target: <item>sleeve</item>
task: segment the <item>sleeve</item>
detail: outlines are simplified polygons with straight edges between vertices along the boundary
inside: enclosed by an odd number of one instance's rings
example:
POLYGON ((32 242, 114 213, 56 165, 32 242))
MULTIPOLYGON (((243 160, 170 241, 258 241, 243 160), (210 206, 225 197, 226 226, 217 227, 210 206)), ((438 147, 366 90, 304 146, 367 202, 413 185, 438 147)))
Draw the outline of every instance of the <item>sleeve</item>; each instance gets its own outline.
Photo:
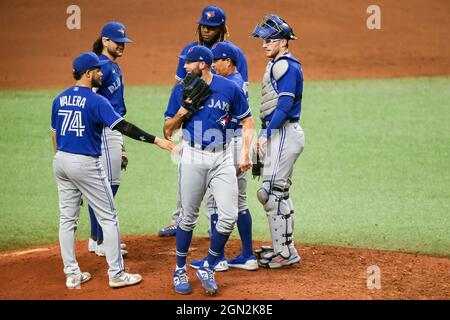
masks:
POLYGON ((55 99, 52 104, 51 120, 51 124, 50 129, 51 131, 56 132, 56 126, 57 116, 57 112, 56 99, 55 99))
POLYGON ((246 98, 243 91, 237 84, 233 83, 234 96, 232 102, 233 100, 233 104, 231 112, 231 116, 239 120, 252 116, 250 107, 246 98))
POLYGON ((237 66, 236 64, 237 69, 241 75, 245 83, 248 83, 248 66, 246 58, 242 50, 238 47, 237 47, 239 55, 238 57, 237 66))
POLYGON ((278 94, 279 97, 284 96, 289 96, 293 98, 295 98, 297 88, 300 84, 298 83, 298 79, 295 68, 289 65, 289 67, 285 73, 283 74, 281 78, 277 80, 277 84, 278 94))
POLYGON ((285 95, 279 97, 277 106, 267 129, 262 135, 268 138, 272 135, 273 131, 279 129, 284 123, 288 117, 290 109, 294 103, 294 98, 290 96, 285 95))
POLYGON ((112 106, 107 99, 101 97, 98 102, 94 105, 93 112, 93 116, 96 121, 102 123, 109 128, 113 129, 116 124, 120 122, 123 118, 114 110, 112 106))
POLYGON ((182 100, 182 87, 181 83, 175 85, 171 93, 171 95, 168 102, 167 108, 164 114, 165 121, 166 120, 174 117, 180 108, 182 100))
MULTIPOLYGON (((177 81, 181 81, 186 75, 187 74, 185 69, 184 68, 185 60, 181 58, 179 58, 175 77, 177 81)), ((180 55, 185 55, 189 46, 187 46, 181 51, 180 55)))

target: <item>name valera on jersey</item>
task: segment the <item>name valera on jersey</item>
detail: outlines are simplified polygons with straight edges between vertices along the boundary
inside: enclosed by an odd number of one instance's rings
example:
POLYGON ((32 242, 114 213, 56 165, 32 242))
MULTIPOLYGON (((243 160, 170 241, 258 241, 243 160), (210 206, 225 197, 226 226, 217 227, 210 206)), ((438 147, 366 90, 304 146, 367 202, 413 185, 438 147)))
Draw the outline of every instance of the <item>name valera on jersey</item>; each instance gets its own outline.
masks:
POLYGON ((210 104, 209 103, 208 107, 213 108, 217 108, 226 112, 230 111, 229 110, 230 105, 226 102, 219 100, 215 101, 214 99, 211 99, 210 104))
POLYGON ((84 108, 85 106, 86 101, 86 97, 76 96, 61 96, 60 99, 60 105, 61 107, 68 106, 74 106, 84 108))

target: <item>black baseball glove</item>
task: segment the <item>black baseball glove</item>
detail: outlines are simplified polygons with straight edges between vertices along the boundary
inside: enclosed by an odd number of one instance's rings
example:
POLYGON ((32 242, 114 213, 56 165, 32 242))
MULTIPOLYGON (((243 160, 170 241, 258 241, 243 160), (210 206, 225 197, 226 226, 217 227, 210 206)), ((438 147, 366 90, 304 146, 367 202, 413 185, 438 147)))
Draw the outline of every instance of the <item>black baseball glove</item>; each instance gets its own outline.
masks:
POLYGON ((212 94, 212 92, 208 84, 202 79, 199 76, 192 73, 188 73, 182 82, 183 100, 182 106, 189 111, 188 117, 200 110, 204 107, 204 103, 207 98, 212 94))

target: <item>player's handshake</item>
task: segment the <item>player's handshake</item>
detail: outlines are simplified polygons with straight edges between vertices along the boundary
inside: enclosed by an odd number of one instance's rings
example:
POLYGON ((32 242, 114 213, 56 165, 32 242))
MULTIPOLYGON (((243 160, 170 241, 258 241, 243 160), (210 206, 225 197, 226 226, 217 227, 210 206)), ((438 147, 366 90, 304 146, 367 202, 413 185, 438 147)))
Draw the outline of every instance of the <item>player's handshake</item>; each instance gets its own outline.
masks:
POLYGON ((156 137, 155 138, 154 144, 155 144, 162 149, 170 152, 174 152, 178 154, 180 153, 179 149, 175 143, 169 140, 163 139, 156 137))

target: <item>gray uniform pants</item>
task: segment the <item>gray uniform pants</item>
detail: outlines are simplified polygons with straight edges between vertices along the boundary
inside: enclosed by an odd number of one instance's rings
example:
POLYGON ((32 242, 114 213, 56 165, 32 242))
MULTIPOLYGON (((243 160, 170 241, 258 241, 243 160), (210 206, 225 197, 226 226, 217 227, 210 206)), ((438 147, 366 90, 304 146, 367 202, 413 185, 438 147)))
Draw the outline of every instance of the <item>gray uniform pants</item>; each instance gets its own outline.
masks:
POLYGON ((216 226, 217 231, 223 234, 231 234, 238 216, 238 195, 236 173, 233 163, 231 151, 229 147, 226 150, 215 152, 194 148, 184 141, 179 168, 179 194, 181 205, 181 211, 178 219, 177 224, 182 230, 189 231, 193 230, 198 220, 200 205, 207 189, 210 188, 212 194, 215 200, 217 206, 218 220, 216 226))
MULTIPOLYGON (((232 139, 229 145, 229 149, 231 150, 235 169, 235 172, 239 174, 237 175, 238 191, 238 213, 248 209, 247 198, 247 171, 243 172, 239 171, 240 154, 242 145, 242 136, 237 136, 232 139)), ((209 188, 206 192, 205 197, 206 201, 205 206, 205 211, 208 218, 214 213, 217 212, 217 205, 211 192, 209 188)), ((172 214, 172 224, 176 225, 181 209, 181 202, 178 196, 177 203, 177 207, 172 214)))
POLYGON ((55 156, 53 162, 53 169, 57 182, 59 198, 60 220, 59 236, 61 253, 64 266, 64 273, 67 275, 81 273, 76 259, 74 241, 74 235, 78 222, 80 210, 80 200, 82 195, 87 199, 94 210, 96 217, 104 232, 104 242, 106 258, 109 268, 108 273, 109 279, 113 279, 121 275, 124 270, 124 265, 122 256, 120 252, 120 230, 112 193, 110 185, 103 168, 101 162, 98 157, 94 157, 69 153, 58 151, 55 156))
POLYGON ((105 171, 109 181, 111 185, 120 185, 121 179, 121 167, 122 157, 123 137, 121 133, 117 131, 111 129, 105 126, 102 133, 102 154, 100 158, 105 171))

